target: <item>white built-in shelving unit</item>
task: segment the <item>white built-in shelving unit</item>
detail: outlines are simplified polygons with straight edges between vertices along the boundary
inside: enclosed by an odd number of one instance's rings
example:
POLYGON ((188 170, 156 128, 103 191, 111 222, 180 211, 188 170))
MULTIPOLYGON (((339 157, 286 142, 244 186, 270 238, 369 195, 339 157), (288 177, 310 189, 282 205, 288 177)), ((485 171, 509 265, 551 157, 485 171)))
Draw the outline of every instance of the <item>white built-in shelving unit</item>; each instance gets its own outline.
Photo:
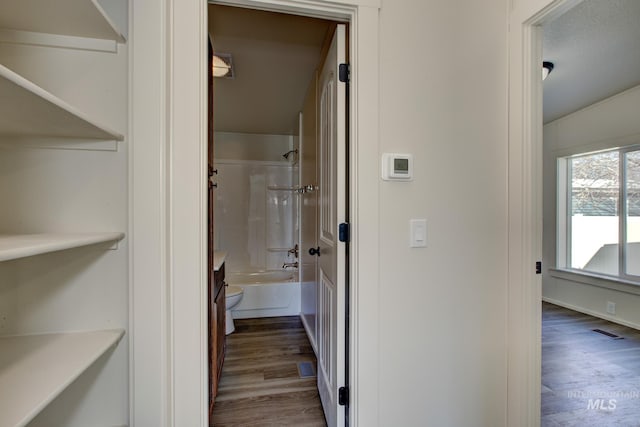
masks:
MULTIPOLYGON (((111 43, 125 43, 125 38, 97 0, 2 0, 0 4, 0 34, 20 33, 16 40, 56 40, 50 44, 36 43, 26 47, 6 46, 6 38, 0 39, 0 77, 0 140, 4 148, 0 155, 20 159, 15 164, 5 160, 0 171, 0 195, 5 212, 0 218, 0 273, 0 351, 0 426, 9 427, 60 421, 33 421, 42 411, 101 359, 100 369, 117 369, 126 376, 126 349, 119 352, 116 362, 110 361, 125 335, 128 287, 126 283, 113 283, 113 270, 126 271, 126 253, 116 254, 125 235, 127 206, 121 199, 103 203, 117 218, 111 221, 106 213, 95 220, 97 230, 87 231, 92 219, 83 213, 95 211, 95 199, 83 200, 88 193, 65 189, 71 182, 86 181, 98 193, 127 195, 126 177, 98 176, 105 170, 122 171, 126 166, 126 153, 75 154, 65 146, 63 150, 35 148, 27 143, 36 140, 73 141, 73 148, 99 141, 124 141, 125 135, 103 124, 99 113, 101 102, 115 102, 108 98, 91 100, 94 112, 90 114, 63 100, 65 91, 73 92, 71 85, 57 87, 58 96, 26 77, 23 71, 59 54, 61 59, 53 61, 59 69, 66 66, 82 80, 89 71, 81 69, 91 55, 112 55, 104 62, 117 65, 126 77, 126 62, 122 63, 123 52, 101 53, 88 49, 86 53, 77 47, 83 43, 69 42, 71 53, 60 47, 60 37, 107 40, 111 43), (57 191, 49 197, 34 193, 32 201, 20 185, 22 177, 29 177, 28 187, 39 188, 37 180, 57 191), (52 218, 52 224, 64 224, 61 230, 49 230, 50 223, 33 225, 33 218, 52 218), (49 165, 57 165, 56 174, 49 175, 40 170, 49 165), (40 213, 20 212, 20 206, 36 206, 40 213), (70 57, 81 66, 66 63, 70 57), (118 224, 121 230, 110 230, 112 224, 118 224), (75 223, 83 225, 76 231, 72 230, 75 223), (66 194, 67 200, 60 200, 58 194, 66 194), (102 162, 99 155, 110 156, 102 162), (15 66, 5 65, 5 58, 15 66), (46 287, 50 277, 52 289, 46 287), (104 310, 87 309, 103 306, 104 310), (18 150, 34 150, 25 154, 18 150)), ((115 402, 122 413, 127 413, 127 381, 104 380, 97 372, 83 387, 89 401, 115 402)), ((99 405, 84 402, 84 396, 71 401, 73 394, 58 404, 67 405, 53 414, 78 413, 63 419, 65 425, 86 425, 88 416, 92 425, 122 424, 122 415, 118 421, 102 419, 95 409, 99 405)), ((111 106, 111 111, 126 110, 126 105, 111 106)), ((108 404, 103 411, 113 412, 108 404)))
POLYGON ((0 426, 25 426, 49 403, 96 361, 102 355, 120 340, 124 332, 120 329, 85 332, 32 335, 0 338, 0 426))

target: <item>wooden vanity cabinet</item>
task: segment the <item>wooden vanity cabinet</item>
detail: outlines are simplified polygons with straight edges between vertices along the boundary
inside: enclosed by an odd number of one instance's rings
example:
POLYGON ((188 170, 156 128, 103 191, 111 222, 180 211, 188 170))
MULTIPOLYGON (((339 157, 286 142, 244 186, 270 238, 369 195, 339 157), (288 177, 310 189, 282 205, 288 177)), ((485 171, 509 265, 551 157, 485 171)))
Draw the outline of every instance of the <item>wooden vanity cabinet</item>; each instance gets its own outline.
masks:
POLYGON ((222 370, 224 359, 226 343, 226 300, 225 283, 224 279, 225 275, 225 266, 224 262, 219 269, 214 274, 214 278, 213 289, 209 288, 209 299, 210 303, 209 320, 209 347, 210 351, 209 364, 210 402, 210 416, 213 408, 218 389, 218 384, 222 370))
POLYGON ((216 312, 216 338, 217 336, 216 345, 216 356, 217 376, 216 383, 218 382, 222 371, 222 367, 224 360, 226 345, 226 287, 222 284, 215 300, 216 312))

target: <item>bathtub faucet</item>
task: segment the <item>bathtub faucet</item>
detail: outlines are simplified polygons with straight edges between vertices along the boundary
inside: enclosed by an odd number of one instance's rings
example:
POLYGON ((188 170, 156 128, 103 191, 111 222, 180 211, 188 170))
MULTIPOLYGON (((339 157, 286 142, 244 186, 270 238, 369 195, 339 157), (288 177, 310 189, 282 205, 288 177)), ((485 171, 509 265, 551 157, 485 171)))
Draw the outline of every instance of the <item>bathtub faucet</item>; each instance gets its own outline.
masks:
POLYGON ((292 263, 287 263, 285 262, 282 267, 283 269, 290 268, 298 268, 298 263, 297 261, 292 263))
POLYGON ((298 244, 295 244, 294 248, 293 248, 289 250, 288 249, 288 253, 294 255, 296 259, 299 255, 299 249, 298 244))

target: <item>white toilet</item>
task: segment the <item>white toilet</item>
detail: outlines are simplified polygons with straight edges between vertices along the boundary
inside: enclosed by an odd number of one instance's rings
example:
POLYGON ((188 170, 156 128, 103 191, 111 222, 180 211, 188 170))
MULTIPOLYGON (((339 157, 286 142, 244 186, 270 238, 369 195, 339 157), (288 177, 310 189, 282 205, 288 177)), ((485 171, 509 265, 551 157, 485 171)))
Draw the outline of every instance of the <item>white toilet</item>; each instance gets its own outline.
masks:
POLYGON ((225 301, 226 307, 226 335, 231 334, 235 329, 231 309, 235 307, 241 300, 243 296, 243 288, 236 286, 228 286, 226 289, 226 297, 225 301))

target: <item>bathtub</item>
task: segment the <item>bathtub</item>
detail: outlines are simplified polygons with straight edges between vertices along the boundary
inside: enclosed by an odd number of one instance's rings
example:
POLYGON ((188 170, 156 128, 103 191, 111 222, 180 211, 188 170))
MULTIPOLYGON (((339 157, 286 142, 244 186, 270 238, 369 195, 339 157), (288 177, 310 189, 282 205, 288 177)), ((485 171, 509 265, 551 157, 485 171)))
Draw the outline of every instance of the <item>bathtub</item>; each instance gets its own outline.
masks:
POLYGON ((294 270, 277 270, 273 271, 237 272, 230 272, 226 274, 225 281, 230 285, 242 287, 244 291, 243 297, 240 303, 232 310, 234 318, 240 319, 245 318, 250 318, 284 316, 297 316, 300 312, 300 285, 298 279, 298 272, 294 270))

